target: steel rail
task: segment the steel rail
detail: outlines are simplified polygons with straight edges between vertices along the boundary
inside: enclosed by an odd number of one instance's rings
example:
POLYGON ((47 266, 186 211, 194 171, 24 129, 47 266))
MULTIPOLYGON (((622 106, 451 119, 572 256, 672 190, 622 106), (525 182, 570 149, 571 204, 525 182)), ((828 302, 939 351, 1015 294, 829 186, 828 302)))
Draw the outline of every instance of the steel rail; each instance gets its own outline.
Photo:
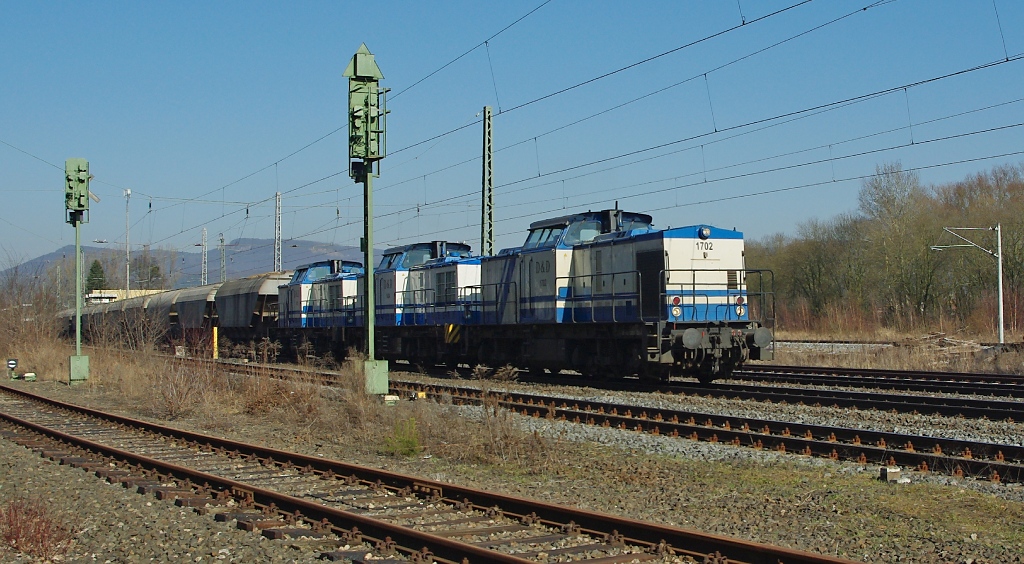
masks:
MULTIPOLYGON (((331 508, 322 505, 222 477, 125 451, 56 430, 0 412, 0 419, 68 444, 151 471, 200 484, 222 491, 245 494, 257 505, 268 507, 272 505, 284 512, 294 514, 298 512, 306 518, 314 520, 326 519, 340 530, 348 529, 379 543, 394 542, 400 547, 409 547, 404 551, 411 554, 422 551, 410 547, 429 547, 434 556, 455 563, 467 561, 512 564, 527 564, 533 561, 495 552, 421 532, 405 527, 331 508)), ((135 426, 132 422, 124 420, 123 424, 135 426)), ((114 418, 104 417, 109 421, 114 422, 114 418)), ((146 428, 155 432, 156 428, 146 428)))
MULTIPOLYGON (((708 413, 641 407, 633 405, 560 398, 540 395, 509 392, 491 392, 501 405, 525 415, 638 431, 659 435, 679 436, 709 442, 716 442, 867 463, 894 464, 955 474, 962 473, 995 481, 1024 482, 1024 447, 916 435, 728 416, 708 413)), ((447 396, 476 404, 484 402, 483 392, 472 388, 410 382, 392 383, 392 387, 401 392, 424 391, 436 397, 447 396)))
MULTIPOLYGON (((869 409, 995 420, 1024 421, 1024 402, 998 399, 958 398, 843 390, 826 390, 803 388, 782 388, 720 383, 707 386, 691 382, 654 383, 637 380, 583 380, 562 375, 544 375, 536 378, 528 374, 519 378, 519 382, 533 382, 578 386, 582 384, 597 389, 651 392, 680 393, 729 399, 735 398, 780 403, 822 405, 843 408, 869 409)), ((286 372, 307 376, 315 374, 330 377, 330 372, 315 372, 304 368, 230 363, 198 360, 221 369, 237 370, 250 374, 263 370, 286 372)), ((403 382, 399 379, 392 378, 392 382, 403 382)), ((980 393, 976 386, 973 393, 980 393)), ((841 381, 831 383, 840 386, 841 381)), ((816 384, 826 384, 823 380, 816 384)), ((1024 386, 1019 389, 1024 394, 1024 386)))
MULTIPOLYGON (((571 421, 586 422, 659 434, 670 434, 711 442, 728 442, 733 444, 865 463, 896 464, 955 475, 962 474, 998 481, 1024 482, 1024 447, 1019 446, 907 434, 750 418, 732 417, 709 413, 648 408, 625 404, 571 400, 535 394, 503 392, 497 394, 505 407, 530 415, 547 417, 552 416, 571 421)), ((437 385, 391 379, 391 388, 398 392, 426 391, 436 397, 446 394, 479 404, 478 389, 450 385, 437 385)), ((740 392, 723 392, 723 388, 687 386, 686 391, 691 394, 736 397, 740 392)), ((797 402, 800 398, 766 392, 762 394, 747 393, 749 399, 797 402)), ((274 367, 277 371, 309 375, 307 370, 288 367, 274 367)), ((916 411, 923 406, 910 404, 905 411, 916 411)), ((950 408, 954 416, 966 410, 950 408)), ((848 407, 867 404, 850 401, 848 407)), ((232 365, 254 370, 253 365, 232 365)), ((899 404, 884 403, 890 409, 899 404)))
MULTIPOLYGON (((160 435, 261 458, 284 461, 319 472, 342 476, 355 476, 360 480, 384 484, 391 488, 433 492, 450 503, 467 505, 483 511, 490 509, 526 522, 574 528, 598 538, 616 538, 622 542, 700 558, 726 558, 728 562, 758 564, 835 564, 852 562, 843 559, 620 517, 439 482, 317 457, 313 457, 201 434, 116 415, 43 397, 1 384, 0 390, 37 402, 160 435)), ((327 519, 343 531, 352 528, 383 543, 388 536, 412 553, 426 554, 452 562, 485 562, 520 564, 532 561, 365 517, 173 464, 130 453, 0 413, 0 418, 91 451, 200 484, 206 483, 221 490, 250 492, 257 504, 276 507, 287 512, 300 512, 305 519, 327 519)))
MULTIPOLYGON (((576 386, 583 384, 598 389, 650 392, 680 393, 729 399, 742 399, 797 404, 816 404, 829 406, 909 413, 932 413, 940 415, 997 420, 1024 420, 1024 402, 994 399, 962 398, 883 393, 879 392, 749 385, 720 383, 707 385, 690 382, 667 382, 651 383, 635 380, 583 381, 558 375, 545 375, 538 378, 531 377, 519 378, 520 382, 535 382, 576 386)), ((834 386, 842 382, 832 382, 834 386)))
POLYGON ((865 391, 827 390, 807 388, 784 388, 734 384, 723 384, 707 386, 684 385, 671 388, 677 391, 681 390, 688 394, 779 402, 816 404, 841 407, 910 413, 936 414, 948 416, 996 420, 1024 420, 1024 402, 995 399, 985 399, 939 396, 912 395, 865 391))
POLYGON ((816 368, 809 367, 802 374, 791 371, 770 371, 758 369, 749 371, 750 365, 733 373, 730 379, 763 382, 816 385, 858 387, 913 392, 980 395, 1002 397, 1024 398, 1024 385, 993 382, 966 382, 901 379, 866 376, 840 376, 818 373, 816 368))
POLYGON ((962 372, 914 371, 879 369, 867 369, 832 367, 809 367, 805 366, 748 364, 743 366, 740 372, 755 373, 775 373, 808 374, 860 377, 867 377, 894 380, 919 380, 924 381, 947 382, 996 383, 1019 385, 1024 386, 1024 376, 1012 374, 1006 374, 962 372))

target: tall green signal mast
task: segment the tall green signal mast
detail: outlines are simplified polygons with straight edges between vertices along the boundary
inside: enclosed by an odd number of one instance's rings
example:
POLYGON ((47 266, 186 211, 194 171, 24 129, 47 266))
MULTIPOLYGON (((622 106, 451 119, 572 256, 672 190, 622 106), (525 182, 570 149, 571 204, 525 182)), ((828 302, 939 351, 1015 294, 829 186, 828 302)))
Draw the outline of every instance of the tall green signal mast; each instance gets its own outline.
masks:
POLYGON ((386 394, 388 390, 388 361, 375 359, 375 284, 373 254, 373 215, 372 178, 379 175, 379 162, 385 155, 386 89, 379 88, 378 81, 384 78, 372 55, 363 43, 352 58, 342 75, 349 78, 348 114, 350 175, 354 181, 364 183, 364 236, 361 241, 365 267, 364 288, 364 322, 367 359, 364 365, 365 389, 368 394, 386 394))
POLYGON ((75 294, 76 306, 75 324, 76 342, 76 352, 69 360, 69 383, 87 380, 89 375, 89 357, 81 355, 81 320, 82 298, 82 267, 80 237, 80 225, 88 222, 89 200, 92 195, 89 190, 89 182, 92 177, 89 172, 89 164, 86 159, 78 158, 66 159, 65 183, 66 222, 75 227, 75 236, 76 290, 75 294))

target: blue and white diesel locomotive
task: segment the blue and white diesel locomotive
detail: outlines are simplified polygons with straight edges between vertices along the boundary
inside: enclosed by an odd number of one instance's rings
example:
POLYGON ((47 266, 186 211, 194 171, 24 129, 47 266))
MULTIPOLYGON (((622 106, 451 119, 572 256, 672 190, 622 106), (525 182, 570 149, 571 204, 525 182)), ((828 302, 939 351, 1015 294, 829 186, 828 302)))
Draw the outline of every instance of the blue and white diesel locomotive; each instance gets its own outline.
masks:
MULTIPOLYGON (((574 370, 586 376, 607 377, 637 374, 646 378, 665 379, 673 375, 694 376, 705 382, 726 375, 747 360, 771 360, 773 308, 770 273, 745 269, 742 233, 704 225, 654 229, 649 215, 611 209, 585 212, 533 222, 523 245, 483 257, 473 256, 468 244, 442 241, 423 242, 387 249, 374 273, 376 340, 378 357, 424 364, 515 366, 532 370, 574 370)), ((115 304, 88 306, 83 313, 85 332, 128 326, 144 313, 150 325, 163 325, 173 341, 198 341, 215 326, 233 342, 276 340, 291 354, 332 354, 341 359, 350 348, 362 348, 365 339, 363 298, 366 276, 361 263, 324 259, 289 272, 271 273, 193 289, 177 290, 115 304)))
MULTIPOLYGON (((632 374, 661 379, 674 375, 693 375, 705 382, 729 372, 746 361, 772 358, 772 335, 764 320, 771 321, 771 294, 761 291, 767 280, 757 280, 758 293, 750 294, 746 277, 761 274, 745 270, 742 233, 701 225, 660 230, 653 228, 650 216, 615 209, 575 214, 532 223, 524 245, 485 257, 474 257, 466 244, 438 241, 402 246, 386 251, 375 273, 377 353, 383 358, 424 363, 514 365, 535 370, 574 370, 586 375, 608 376, 632 374)), ((284 304, 293 304, 294 286, 283 286, 277 337, 287 343, 314 343, 314 348, 339 351, 362 345, 362 274, 312 280, 309 300, 300 303, 307 324, 299 325, 284 304)))

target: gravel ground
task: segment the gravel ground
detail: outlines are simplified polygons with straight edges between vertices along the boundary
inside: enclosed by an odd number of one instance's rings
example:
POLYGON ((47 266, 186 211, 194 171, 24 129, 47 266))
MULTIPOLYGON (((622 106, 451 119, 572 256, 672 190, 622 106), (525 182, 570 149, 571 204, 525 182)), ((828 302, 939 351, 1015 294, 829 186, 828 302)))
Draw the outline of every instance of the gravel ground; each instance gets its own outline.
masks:
MULTIPOLYGON (((57 522, 62 522, 75 533, 67 553, 54 559, 69 562, 316 562, 317 547, 296 542, 279 542, 236 529, 232 523, 218 523, 208 516, 200 516, 190 509, 175 507, 172 501, 161 501, 109 483, 79 469, 59 465, 9 441, 0 440, 0 500, 26 499, 42 501, 57 522)), ((0 559, 4 562, 36 562, 35 558, 0 549, 0 559)))
MULTIPOLYGON (((525 430, 538 436, 551 452, 532 466, 457 463, 439 456, 392 457, 383 455, 362 436, 331 431, 322 435, 274 419, 220 415, 213 424, 209 417, 177 420, 173 425, 416 475, 706 531, 870 562, 971 563, 1024 562, 1024 487, 910 473, 910 484, 890 484, 877 481, 878 468, 727 446, 515 416, 525 430)), ((311 560, 315 552, 306 546, 268 541, 162 502, 106 484, 80 471, 47 463, 22 449, 0 441, 0 501, 17 493, 53 501, 78 533, 67 558, 74 561, 157 562, 209 560, 295 562, 311 560)), ((569 388, 560 391, 581 399, 617 398, 655 407, 669 407, 761 418, 813 422, 841 422, 845 426, 1019 443, 1024 427, 1016 424, 689 397, 615 393, 569 388)), ((42 382, 18 384, 63 399, 140 416, 136 406, 98 388, 74 388, 42 382)), ((473 420, 482 417, 480 409, 447 407, 473 420)))

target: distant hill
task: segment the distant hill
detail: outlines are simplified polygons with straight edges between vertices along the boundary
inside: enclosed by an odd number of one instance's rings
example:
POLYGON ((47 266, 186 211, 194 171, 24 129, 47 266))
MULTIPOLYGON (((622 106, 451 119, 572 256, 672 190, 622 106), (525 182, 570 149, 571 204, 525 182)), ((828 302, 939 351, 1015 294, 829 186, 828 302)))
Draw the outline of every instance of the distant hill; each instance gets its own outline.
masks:
MULTIPOLYGON (((195 286, 201 284, 202 254, 198 247, 194 252, 158 249, 132 250, 132 286, 137 287, 145 286, 146 264, 156 266, 162 278, 174 288, 195 286)), ((225 267, 227 280, 273 271, 274 256, 273 239, 242 238, 225 243, 225 267)), ((285 270, 291 270, 298 266, 319 260, 339 259, 363 262, 363 256, 358 247, 313 241, 296 240, 287 242, 282 249, 282 265, 285 270)), ((124 249, 82 245, 86 272, 93 260, 100 260, 110 286, 123 286, 125 265, 124 249)), ((47 254, 32 259, 0 272, 1 277, 15 268, 22 274, 32 275, 44 273, 53 265, 64 264, 73 269, 74 245, 67 245, 47 254)), ((211 283, 220 281, 220 252, 217 242, 209 242, 208 247, 207 281, 211 283)), ((378 261, 382 250, 376 250, 374 258, 378 261)))

